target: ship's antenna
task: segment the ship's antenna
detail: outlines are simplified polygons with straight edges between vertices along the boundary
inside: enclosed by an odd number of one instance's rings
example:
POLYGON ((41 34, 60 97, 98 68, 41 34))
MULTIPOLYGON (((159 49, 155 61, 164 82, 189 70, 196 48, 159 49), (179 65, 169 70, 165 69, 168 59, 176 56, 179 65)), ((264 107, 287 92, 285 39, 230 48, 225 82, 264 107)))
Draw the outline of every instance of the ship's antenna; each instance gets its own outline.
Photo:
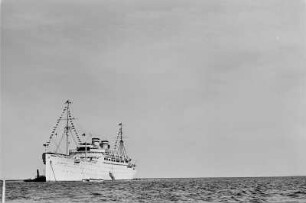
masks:
POLYGON ((67 108, 66 115, 66 120, 67 118, 66 123, 65 129, 66 137, 66 154, 69 155, 69 127, 70 129, 69 122, 69 106, 71 103, 72 102, 68 100, 64 103, 68 106, 65 107, 67 108))

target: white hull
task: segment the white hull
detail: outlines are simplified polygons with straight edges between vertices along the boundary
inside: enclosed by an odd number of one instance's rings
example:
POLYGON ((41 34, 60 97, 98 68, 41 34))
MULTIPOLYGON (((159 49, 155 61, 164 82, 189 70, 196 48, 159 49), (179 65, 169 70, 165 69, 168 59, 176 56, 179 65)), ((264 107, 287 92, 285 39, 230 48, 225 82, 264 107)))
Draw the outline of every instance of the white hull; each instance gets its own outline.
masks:
POLYGON ((74 156, 70 156, 59 154, 51 154, 47 153, 45 159, 46 157, 46 171, 45 169, 46 177, 46 181, 80 181, 88 179, 113 180, 113 178, 117 180, 124 180, 133 179, 136 173, 136 169, 130 167, 125 163, 115 163, 105 160, 102 156, 96 159, 82 158, 78 159, 74 156))

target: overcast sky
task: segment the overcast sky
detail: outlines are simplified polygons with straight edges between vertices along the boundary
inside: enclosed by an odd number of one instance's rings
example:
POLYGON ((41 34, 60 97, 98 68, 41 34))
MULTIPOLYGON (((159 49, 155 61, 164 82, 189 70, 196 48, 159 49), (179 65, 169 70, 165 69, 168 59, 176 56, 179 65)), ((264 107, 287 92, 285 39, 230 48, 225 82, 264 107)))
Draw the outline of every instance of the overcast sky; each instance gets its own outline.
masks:
POLYGON ((6 178, 27 178, 35 175, 36 168, 43 168, 41 156, 44 150, 42 146, 47 140, 66 100, 73 100, 73 110, 79 131, 115 141, 118 122, 123 122, 128 154, 138 162, 138 177, 186 177, 306 175, 306 22, 306 1, 292 0, 213 0, 156 0, 152 1, 134 0, 3 0, 2 5, 1 86, 2 164, 6 178))

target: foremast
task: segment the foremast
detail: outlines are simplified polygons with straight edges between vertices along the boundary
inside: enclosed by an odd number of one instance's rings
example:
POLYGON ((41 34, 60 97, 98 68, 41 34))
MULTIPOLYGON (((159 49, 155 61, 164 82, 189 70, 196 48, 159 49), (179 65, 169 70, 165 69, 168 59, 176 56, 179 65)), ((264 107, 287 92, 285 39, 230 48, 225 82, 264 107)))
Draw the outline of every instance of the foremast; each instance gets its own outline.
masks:
POLYGON ((77 141, 76 142, 73 136, 71 136, 76 145, 80 144, 81 142, 81 140, 73 122, 73 120, 76 118, 72 117, 70 106, 73 103, 69 100, 67 100, 61 114, 57 120, 57 121, 54 127, 53 128, 48 140, 43 146, 45 147, 45 152, 49 151, 51 142, 54 142, 54 143, 56 146, 55 152, 57 153, 62 141, 64 137, 66 137, 65 150, 66 154, 69 155, 69 144, 70 144, 69 140, 69 136, 73 134, 75 134, 75 136, 77 139, 77 141), (55 142, 54 139, 53 138, 58 135, 57 132, 59 125, 61 121, 65 121, 64 131, 59 142, 60 143, 55 142))
POLYGON ((67 107, 66 120, 65 132, 66 136, 66 154, 69 155, 69 128, 70 130, 69 121, 69 115, 70 109, 69 111, 69 106, 71 103, 72 102, 68 100, 64 103, 68 106, 65 107, 67 107))

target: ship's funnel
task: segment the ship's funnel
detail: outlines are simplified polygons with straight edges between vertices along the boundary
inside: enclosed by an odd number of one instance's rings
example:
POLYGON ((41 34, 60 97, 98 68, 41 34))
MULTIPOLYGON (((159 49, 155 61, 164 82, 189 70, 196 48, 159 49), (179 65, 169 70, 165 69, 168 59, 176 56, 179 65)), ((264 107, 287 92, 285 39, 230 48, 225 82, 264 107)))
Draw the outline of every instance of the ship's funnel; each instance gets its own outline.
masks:
POLYGON ((100 140, 100 138, 92 138, 92 144, 95 146, 99 146, 100 140))
POLYGON ((103 149, 109 149, 109 141, 105 140, 102 140, 100 144, 100 147, 103 149))

